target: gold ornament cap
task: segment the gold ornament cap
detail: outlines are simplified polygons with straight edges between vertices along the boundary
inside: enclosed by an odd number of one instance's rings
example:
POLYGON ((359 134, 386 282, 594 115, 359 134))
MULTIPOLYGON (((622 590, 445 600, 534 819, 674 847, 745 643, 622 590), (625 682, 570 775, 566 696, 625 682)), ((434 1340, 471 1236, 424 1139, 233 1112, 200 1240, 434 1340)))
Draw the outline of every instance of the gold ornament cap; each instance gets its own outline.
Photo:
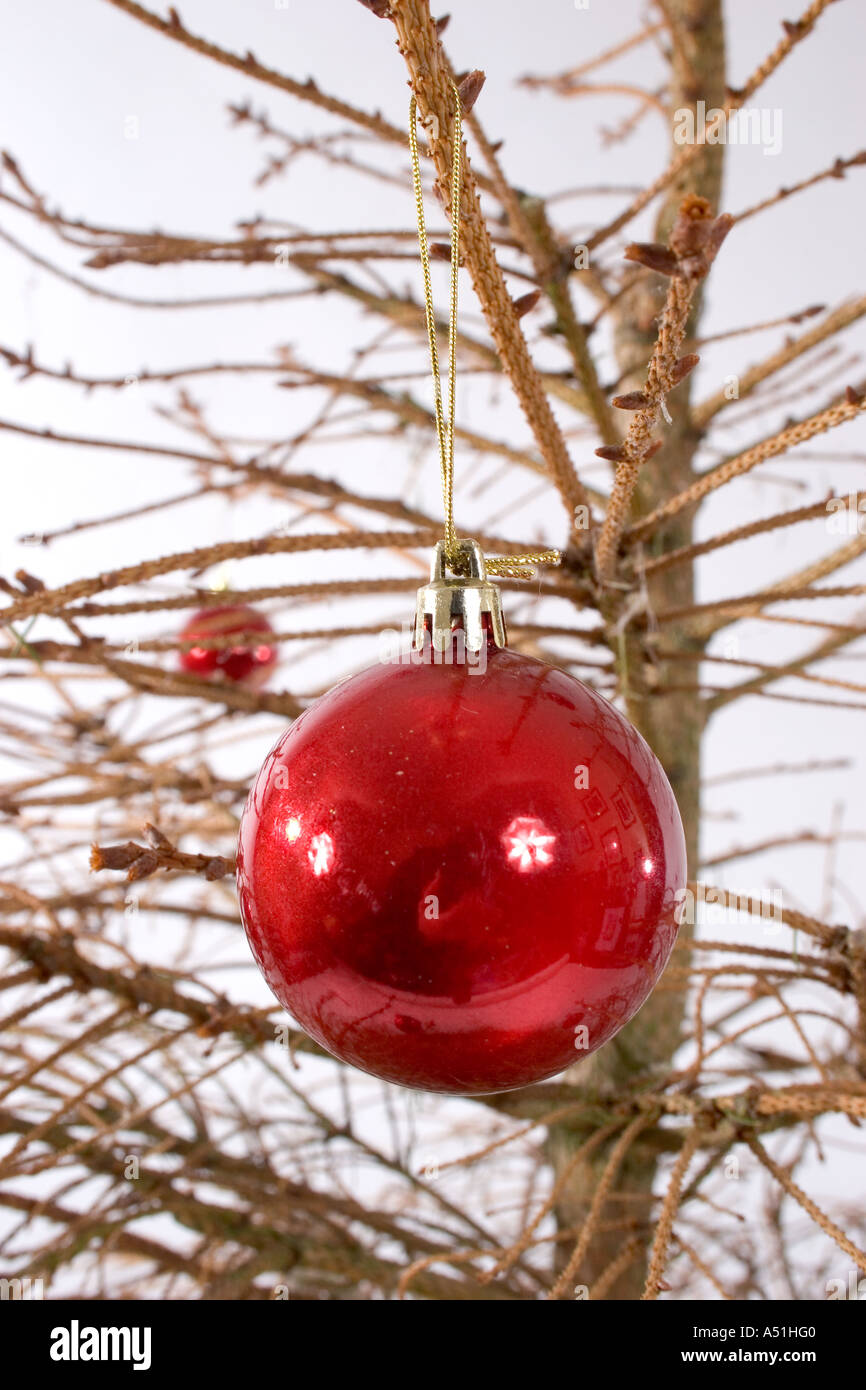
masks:
POLYGON ((458 574, 447 559, 445 541, 437 543, 432 561, 430 582, 418 590, 414 639, 414 649, 422 650, 427 632, 426 619, 430 619, 429 635, 435 649, 442 652, 449 648, 457 623, 462 627, 466 647, 473 651, 480 651, 487 639, 482 615, 489 614, 491 634, 497 647, 506 647, 506 633, 499 588, 489 580, 484 556, 480 545, 473 539, 460 539, 456 544, 458 574))

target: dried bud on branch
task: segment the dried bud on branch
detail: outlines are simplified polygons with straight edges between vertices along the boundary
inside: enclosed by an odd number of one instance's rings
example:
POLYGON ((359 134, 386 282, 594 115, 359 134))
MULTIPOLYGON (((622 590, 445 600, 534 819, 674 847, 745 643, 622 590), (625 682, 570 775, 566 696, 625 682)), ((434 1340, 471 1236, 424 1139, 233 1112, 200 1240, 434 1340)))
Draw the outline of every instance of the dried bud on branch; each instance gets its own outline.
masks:
POLYGON ((643 462, 655 455, 662 446, 663 440, 657 439, 652 441, 637 455, 629 446, 628 441, 619 445, 600 446, 594 451, 597 456, 607 461, 618 463, 629 461, 636 462, 643 462))
POLYGON ((15 573, 15 578, 27 593, 36 593, 42 591, 45 587, 44 582, 22 569, 18 569, 15 573))
POLYGON ((733 219, 728 213, 714 219, 709 201, 691 193, 683 199, 672 228, 669 240, 670 249, 678 259, 677 273, 693 280, 701 279, 705 277, 722 243, 733 224, 733 219))
POLYGON ((476 69, 469 72, 458 81, 457 88, 460 100, 462 115, 467 115, 471 112, 486 80, 486 74, 481 70, 476 69))
POLYGON ((624 445, 606 445, 596 448, 594 452, 599 457, 607 461, 614 462, 622 462, 626 460, 628 456, 628 452, 624 445))
POLYGON ((683 199, 671 232, 668 246, 658 243, 631 243, 625 248, 624 257, 658 273, 669 276, 679 275, 696 280, 705 276, 734 220, 727 213, 715 219, 706 199, 690 194, 683 199))
POLYGON ((129 868, 143 853, 142 847, 132 842, 128 842, 124 845, 100 846, 94 844, 91 849, 90 862, 90 867, 93 872, 98 872, 104 870, 115 870, 129 868))
POLYGON ((856 155, 848 159, 837 158, 834 163, 831 173, 831 177, 838 179, 843 179, 848 168, 855 166, 866 164, 866 151, 861 151, 856 155))
POLYGON ((624 259, 641 264, 649 269, 668 276, 672 276, 677 273, 678 265, 677 258, 669 248, 659 243, 631 243, 625 248, 624 259))
POLYGON ((152 849, 173 851, 174 847, 169 839, 155 826, 149 822, 145 826, 145 838, 152 849))
POLYGON ((611 404, 616 408, 629 411, 635 411, 647 408, 652 404, 652 398, 643 390, 635 390, 612 398, 611 404))
POLYGON ((683 381, 697 365, 700 360, 699 354, 686 354, 675 361, 670 373, 670 380, 672 387, 683 381))
POLYGON ((130 867, 127 873, 127 881, 132 882, 140 880, 150 876, 158 870, 161 864, 160 857, 157 853, 151 850, 144 850, 130 867))
POLYGON ((519 319, 531 311, 539 302, 542 296, 542 292, 539 288, 525 294, 514 300, 514 305, 515 313, 519 319))

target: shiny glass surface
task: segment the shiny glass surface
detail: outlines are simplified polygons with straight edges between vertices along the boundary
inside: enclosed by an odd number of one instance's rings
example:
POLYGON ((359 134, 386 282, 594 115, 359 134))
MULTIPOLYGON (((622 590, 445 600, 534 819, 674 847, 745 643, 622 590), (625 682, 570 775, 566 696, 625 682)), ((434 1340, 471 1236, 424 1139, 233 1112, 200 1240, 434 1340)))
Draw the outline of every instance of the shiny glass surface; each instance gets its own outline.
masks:
POLYGON ((490 644, 482 667, 425 659, 373 667, 336 687, 298 718, 269 754, 250 793, 241 823, 238 866, 239 905, 252 950, 273 992, 302 1027, 335 1056, 387 1080, 425 1090, 470 1094, 515 1088, 551 1076, 605 1043, 643 1004, 668 959, 676 934, 677 895, 685 883, 685 845, 679 813, 667 779, 648 745, 609 703, 557 668, 490 644))
POLYGON ((198 676, 257 686, 263 683, 276 660, 277 653, 270 624, 263 615, 248 605, 223 605, 198 611, 182 631, 179 640, 185 643, 195 641, 197 645, 181 650, 179 661, 182 670, 198 676), (234 645, 212 646, 212 637, 226 638, 235 633, 244 635, 244 640, 234 645), (250 634, 260 634, 260 640, 251 640, 250 634))

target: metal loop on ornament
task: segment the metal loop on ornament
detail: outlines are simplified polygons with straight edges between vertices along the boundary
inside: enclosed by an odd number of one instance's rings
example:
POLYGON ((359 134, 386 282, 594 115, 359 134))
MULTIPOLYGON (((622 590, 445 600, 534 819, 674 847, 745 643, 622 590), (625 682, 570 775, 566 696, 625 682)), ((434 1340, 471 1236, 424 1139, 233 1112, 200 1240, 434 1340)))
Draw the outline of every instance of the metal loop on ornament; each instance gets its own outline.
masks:
POLYGON ((449 563, 445 540, 437 543, 432 561, 430 582, 418 590, 414 639, 415 649, 422 650, 428 633, 434 649, 443 652, 450 647, 456 626, 462 628, 466 648, 477 652, 484 646, 487 638, 483 617, 488 614, 490 631, 496 646, 506 647, 506 633, 499 588, 489 580, 483 551, 476 541, 462 538, 456 542, 453 558, 449 563))

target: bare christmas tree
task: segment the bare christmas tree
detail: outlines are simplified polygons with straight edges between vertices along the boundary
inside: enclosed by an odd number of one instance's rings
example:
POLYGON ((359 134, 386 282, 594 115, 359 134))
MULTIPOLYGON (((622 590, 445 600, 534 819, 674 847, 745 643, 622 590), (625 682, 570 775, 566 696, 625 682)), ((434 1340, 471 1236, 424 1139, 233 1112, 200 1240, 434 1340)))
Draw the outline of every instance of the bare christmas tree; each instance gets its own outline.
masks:
MULTIPOLYGON (((38 345, 0 347, 13 377, 58 379, 71 394, 151 391, 178 443, 108 437, 56 423, 43 432, 4 418, 4 432, 50 439, 70 464, 87 450, 110 449, 126 460, 172 459, 189 474, 182 490, 150 505, 74 518, 65 535, 124 525, 129 561, 49 587, 38 574, 40 553, 65 533, 41 531, 35 497, 32 567, 5 576, 3 750, 21 769, 3 788, 0 807, 15 849, 2 875, 3 1029, 1 1190, 3 1274, 91 1297, 515 1300, 575 1298, 825 1298, 832 1279, 866 1271, 866 1226, 859 1203, 812 1197, 797 1170, 820 1146, 825 1117, 848 1116, 853 1144, 866 1113, 866 940, 862 929, 716 885, 724 865, 804 835, 792 829, 701 863, 701 747, 711 718, 741 698, 800 701, 819 727, 835 707, 863 707, 864 685, 821 667, 864 634, 855 610, 831 622, 826 604, 866 593, 838 574, 866 550, 866 528, 855 524, 817 560, 752 590, 699 602, 695 576, 703 557, 804 524, 860 516, 866 495, 843 487, 697 540, 696 517, 704 500, 758 468, 858 419, 866 397, 827 353, 866 310, 863 295, 829 309, 801 308, 729 332, 730 378, 695 400, 704 286, 746 220, 866 161, 857 151, 742 210, 720 208, 727 127, 749 115, 764 84, 810 37, 832 0, 814 0, 738 88, 727 83, 721 0, 656 0, 646 26, 574 70, 521 80, 571 103, 592 94, 619 55, 651 45, 668 66, 663 91, 628 87, 635 111, 610 139, 628 140, 648 112, 661 108, 670 132, 670 162, 581 241, 556 220, 571 203, 514 187, 497 133, 485 129, 483 71, 456 72, 427 0, 367 0, 370 45, 394 45, 394 84, 409 81, 423 127, 434 258, 447 261, 455 82, 466 120, 461 211, 462 280, 484 317, 458 333, 458 376, 504 384, 523 413, 524 444, 457 419, 456 500, 484 548, 509 557, 551 546, 561 555, 534 583, 506 578, 511 646, 569 670, 621 706, 664 764, 685 824, 691 877, 679 941, 663 980, 637 1017, 604 1048, 554 1081, 469 1101, 418 1097, 350 1071, 243 988, 245 953, 233 884, 238 819, 258 762, 253 749, 357 663, 418 587, 443 528, 437 510, 414 504, 402 470, 341 481, 294 459, 317 444, 364 442, 428 468, 433 437, 404 128, 338 94, 192 32, 173 8, 166 19, 130 0, 107 3, 201 59, 291 98, 292 129, 250 104, 234 104, 232 122, 268 151, 257 185, 275 184, 304 157, 357 186, 394 185, 405 197, 405 225, 367 232, 348 223, 327 233, 252 217, 207 237, 106 225, 66 213, 11 154, 5 155, 0 205, 55 236, 74 268, 2 233, 17 254, 132 316, 135 298, 105 287, 117 267, 221 267, 233 283, 225 303, 296 300, 355 328, 352 365, 314 366, 301 343, 259 355, 90 376, 38 345), (202 640, 176 633, 195 610, 249 604, 267 613, 285 660, 267 690, 208 678, 177 663, 202 640), (296 437, 238 438, 214 425, 206 390, 229 394, 252 377, 315 402, 296 437), (144 518, 219 497, 237 509, 239 538, 208 543, 193 528, 183 553, 143 553, 136 535, 144 518), (716 639, 746 619, 800 628, 807 643, 795 659, 758 663, 721 650, 716 639), (749 1165, 761 1220, 746 1224, 726 1203, 741 1165, 749 1165), (719 428, 753 410, 754 442, 731 453, 719 428), (238 268, 259 264, 280 279, 256 296, 237 287, 238 268), (741 338, 778 329, 784 340, 751 366, 741 338), (736 937, 694 927, 704 904, 742 927, 736 937), (520 534, 526 497, 545 499, 544 534, 520 534), (262 499, 279 509, 280 525, 246 529, 262 499), (305 690, 303 655, 313 652, 329 673, 305 690), (645 208, 656 217, 651 241, 627 241, 645 208), (300 134, 308 106, 331 121, 324 133, 300 134), (238 984, 218 985, 227 940, 238 984), (321 620, 338 599, 343 623, 321 620), (773 1046, 754 1035, 776 1021, 773 1046)), ((822 758, 810 751, 781 767, 743 769, 744 775, 807 776, 822 758)), ((237 648, 239 634, 212 632, 209 650, 237 648)), ((191 301, 164 300, 168 322, 191 301)))

